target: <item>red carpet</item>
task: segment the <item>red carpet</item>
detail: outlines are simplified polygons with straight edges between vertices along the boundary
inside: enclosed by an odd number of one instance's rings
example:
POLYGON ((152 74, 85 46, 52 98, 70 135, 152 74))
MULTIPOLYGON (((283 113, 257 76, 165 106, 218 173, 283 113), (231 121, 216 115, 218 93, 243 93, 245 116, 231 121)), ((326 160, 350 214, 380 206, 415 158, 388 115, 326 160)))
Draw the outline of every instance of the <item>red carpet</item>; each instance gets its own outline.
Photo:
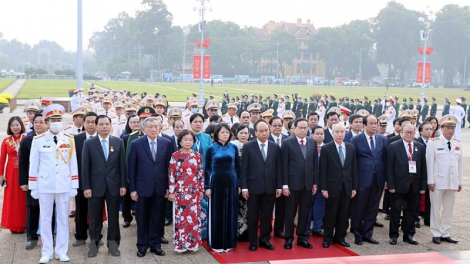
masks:
MULTIPOLYGON (((281 260, 303 259, 322 258, 357 256, 359 255, 354 252, 336 244, 331 244, 330 248, 326 249, 322 247, 323 238, 317 237, 311 237, 308 242, 313 245, 313 249, 307 249, 297 246, 295 242, 291 250, 284 249, 284 239, 277 238, 273 238, 269 241, 275 246, 275 250, 269 250, 259 247, 257 251, 249 251, 249 242, 239 242, 236 248, 227 253, 216 253, 207 246, 207 241, 203 241, 203 245, 215 259, 221 263, 231 263, 254 262, 281 260)), ((279 262, 283 264, 288 262, 279 262)))
MULTIPOLYGON (((398 254, 392 255, 380 255, 368 256, 346 257, 339 258, 329 259, 328 262, 338 264, 375 264, 379 263, 382 264, 404 264, 402 263, 411 264, 443 264, 441 263, 450 264, 454 263, 456 264, 460 263, 456 261, 441 255, 435 252, 430 252, 428 253, 398 254)), ((325 260, 317 259, 305 259, 301 260, 288 260, 270 261, 270 264, 316 264, 325 263, 325 260)))

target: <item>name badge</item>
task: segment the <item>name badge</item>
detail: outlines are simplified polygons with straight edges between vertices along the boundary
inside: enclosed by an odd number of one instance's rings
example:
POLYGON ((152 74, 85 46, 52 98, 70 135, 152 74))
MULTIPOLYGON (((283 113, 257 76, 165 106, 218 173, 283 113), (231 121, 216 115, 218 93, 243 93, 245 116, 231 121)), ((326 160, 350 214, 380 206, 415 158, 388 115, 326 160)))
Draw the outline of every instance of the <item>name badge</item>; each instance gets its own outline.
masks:
POLYGON ((410 161, 408 162, 409 164, 409 173, 417 173, 416 164, 416 162, 414 161, 410 161))

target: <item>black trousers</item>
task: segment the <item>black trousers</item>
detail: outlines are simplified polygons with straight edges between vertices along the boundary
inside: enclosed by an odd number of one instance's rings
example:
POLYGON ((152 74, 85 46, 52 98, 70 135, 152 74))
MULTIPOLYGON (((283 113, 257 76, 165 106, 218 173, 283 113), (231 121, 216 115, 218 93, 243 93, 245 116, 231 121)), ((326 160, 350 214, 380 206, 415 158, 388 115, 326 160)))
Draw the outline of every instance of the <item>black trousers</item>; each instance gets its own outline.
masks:
POLYGON ((279 196, 281 197, 275 198, 275 215, 274 228, 274 232, 277 233, 284 232, 285 216, 285 201, 286 197, 283 195, 279 196))
POLYGON ((137 249, 146 251, 149 247, 153 249, 161 248, 161 244, 160 239, 163 235, 162 230, 164 230, 166 200, 163 196, 159 196, 154 193, 151 197, 145 197, 139 196, 138 198, 136 211, 137 229, 137 249))
POLYGON ((38 239, 37 230, 38 232, 39 219, 40 209, 39 205, 37 206, 27 206, 26 230, 27 236, 27 240, 28 242, 33 241, 37 241, 38 239))
POLYGON ((413 185, 410 183, 410 187, 407 193, 390 193, 391 203, 390 225, 389 238, 399 238, 399 233, 400 215, 403 210, 403 217, 402 224, 404 235, 414 236, 415 232, 416 201, 418 195, 413 192, 413 185))
POLYGON ((133 202, 130 196, 130 192, 128 189, 126 192, 126 195, 122 197, 123 204, 122 205, 122 216, 126 222, 132 222, 133 218, 131 211, 131 207, 133 202))
POLYGON ((382 206, 382 208, 386 214, 390 214, 390 193, 388 189, 385 189, 384 192, 384 196, 382 206))
POLYGON ((377 184, 377 179, 375 173, 372 179, 372 181, 370 185, 366 187, 359 187, 357 191, 356 196, 352 199, 353 209, 352 208, 351 226, 354 231, 355 238, 361 240, 365 238, 368 239, 372 238, 374 228, 374 224, 376 220, 378 212, 378 208, 383 188, 384 187, 380 188, 377 184))
POLYGON ((324 242, 341 242, 345 241, 346 234, 348 226, 348 214, 351 196, 347 194, 343 184, 339 197, 333 197, 329 196, 326 202, 325 216, 323 220, 324 232, 324 242))
POLYGON ((75 236, 76 240, 83 240, 83 241, 87 240, 88 236, 88 199, 84 197, 83 191, 82 190, 78 190, 77 196, 75 198, 75 229, 76 227, 75 236))
POLYGON ((119 245, 121 240, 119 225, 119 213, 120 197, 119 195, 113 196, 107 187, 104 196, 98 197, 92 197, 88 199, 88 206, 90 219, 89 228, 89 232, 90 240, 96 243, 98 243, 101 238, 101 231, 103 220, 103 211, 104 201, 106 201, 108 226, 107 239, 108 243, 111 241, 115 241, 119 245))
POLYGON ((293 241, 294 237, 294 220, 298 207, 298 219, 296 232, 297 236, 297 242, 308 241, 309 235, 306 230, 307 224, 308 214, 310 209, 312 197, 312 191, 304 188, 303 190, 299 191, 290 191, 290 196, 286 197, 286 201, 285 205, 286 209, 285 224, 285 237, 286 241, 293 241))
POLYGON ((270 234, 272 230, 271 220, 275 201, 275 194, 254 194, 250 193, 247 203, 248 210, 247 215, 248 221, 248 235, 250 244, 258 244, 258 237, 257 233, 258 227, 258 220, 260 220, 260 231, 259 242, 269 242, 270 238, 270 234))

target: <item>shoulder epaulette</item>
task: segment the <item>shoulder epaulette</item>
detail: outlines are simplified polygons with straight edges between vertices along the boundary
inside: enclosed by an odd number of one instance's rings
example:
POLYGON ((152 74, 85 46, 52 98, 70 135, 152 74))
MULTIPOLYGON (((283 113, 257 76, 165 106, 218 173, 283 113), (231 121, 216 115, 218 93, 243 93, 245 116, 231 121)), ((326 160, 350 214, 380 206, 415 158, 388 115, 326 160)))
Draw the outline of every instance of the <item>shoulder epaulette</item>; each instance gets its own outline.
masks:
POLYGON ((122 121, 118 123, 119 125, 127 123, 125 122, 127 121, 122 121))
POLYGON ((69 126, 66 127, 62 130, 66 130, 71 128, 70 124, 69 126))
POLYGON ((134 132, 133 132, 129 135, 133 135, 139 132, 140 131, 136 131, 134 132))
POLYGON ((34 139, 40 138, 41 137, 45 135, 45 133, 41 134, 40 134, 34 137, 34 139))
POLYGON ((452 139, 458 142, 460 142, 460 140, 455 138, 455 137, 452 139))
POLYGON ((436 138, 432 138, 431 141, 434 141, 439 140, 439 137, 434 137, 436 138))
POLYGON ((68 134, 66 134, 64 133, 65 136, 72 138, 75 136, 68 134))

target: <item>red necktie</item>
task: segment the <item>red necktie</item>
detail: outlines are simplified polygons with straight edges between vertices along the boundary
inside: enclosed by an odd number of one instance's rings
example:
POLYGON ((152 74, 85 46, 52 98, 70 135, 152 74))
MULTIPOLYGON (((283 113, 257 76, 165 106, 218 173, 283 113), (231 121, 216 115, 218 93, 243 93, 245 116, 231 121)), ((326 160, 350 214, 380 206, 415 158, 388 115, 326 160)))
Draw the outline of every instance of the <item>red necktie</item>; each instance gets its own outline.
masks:
POLYGON ((318 155, 319 153, 320 155, 321 150, 321 146, 317 146, 318 155))
POLYGON ((304 146, 304 141, 302 140, 300 140, 301 146, 304 146))
MULTIPOLYGON (((409 161, 412 161, 412 150, 411 143, 408 144, 409 150, 408 150, 409 152, 409 161)), ((413 179, 411 174, 410 177, 410 184, 413 184, 413 179)))

